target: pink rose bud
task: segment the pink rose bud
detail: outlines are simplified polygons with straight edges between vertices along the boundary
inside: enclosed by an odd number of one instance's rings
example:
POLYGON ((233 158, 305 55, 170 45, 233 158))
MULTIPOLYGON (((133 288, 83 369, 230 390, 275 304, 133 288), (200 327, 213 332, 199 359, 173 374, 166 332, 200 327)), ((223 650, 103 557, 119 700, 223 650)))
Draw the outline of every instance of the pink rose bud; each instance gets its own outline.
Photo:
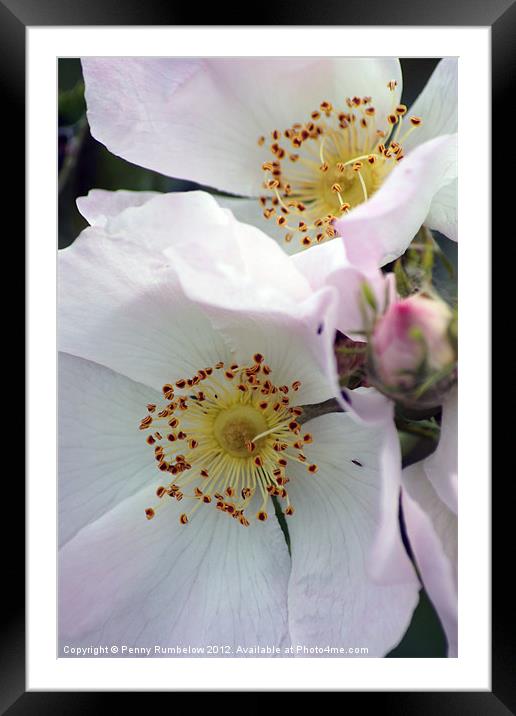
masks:
POLYGON ((438 397, 435 393, 436 388, 442 385, 443 378, 448 385, 451 374, 455 379, 456 350, 454 314, 450 307, 442 300, 418 294, 393 303, 377 321, 370 341, 370 366, 375 382, 383 391, 397 398, 408 393, 409 402, 415 402, 418 397, 425 401, 425 386, 428 387, 430 402, 436 402, 438 397))

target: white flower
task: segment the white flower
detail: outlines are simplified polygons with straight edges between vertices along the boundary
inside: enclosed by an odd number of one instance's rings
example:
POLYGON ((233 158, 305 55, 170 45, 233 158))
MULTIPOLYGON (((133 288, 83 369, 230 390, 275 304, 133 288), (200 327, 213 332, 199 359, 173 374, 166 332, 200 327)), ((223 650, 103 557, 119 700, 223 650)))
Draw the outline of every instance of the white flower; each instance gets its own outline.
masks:
POLYGON ((89 123, 93 135, 115 153, 142 166, 251 199, 228 199, 224 202, 241 219, 260 226, 268 216, 269 230, 286 239, 289 252, 340 236, 358 252, 370 242, 378 244, 383 263, 401 255, 423 223, 456 240, 457 207, 456 202, 457 60, 449 57, 440 62, 419 98, 410 109, 401 103, 402 77, 398 58, 249 59, 85 58, 83 62, 89 123))
MULTIPOLYGON (((333 356, 335 293, 331 287, 315 291, 278 246, 254 227, 239 224, 208 195, 196 192, 144 198, 127 193, 94 192, 79 204, 92 225, 60 257, 60 556, 60 641, 75 645, 97 643, 205 647, 210 644, 228 645, 235 657, 237 647, 306 645, 368 648, 368 656, 382 656, 400 640, 412 616, 419 586, 397 532, 399 450, 395 431, 357 423, 350 414, 333 413, 304 422, 296 407, 322 402, 336 393, 333 356), (287 516, 291 555, 275 515, 271 493, 287 516), (388 583, 374 581, 370 576, 386 554, 392 566, 388 583), (378 552, 379 529, 389 536, 378 552)), ((361 399, 380 398, 374 391, 363 391, 361 399)))

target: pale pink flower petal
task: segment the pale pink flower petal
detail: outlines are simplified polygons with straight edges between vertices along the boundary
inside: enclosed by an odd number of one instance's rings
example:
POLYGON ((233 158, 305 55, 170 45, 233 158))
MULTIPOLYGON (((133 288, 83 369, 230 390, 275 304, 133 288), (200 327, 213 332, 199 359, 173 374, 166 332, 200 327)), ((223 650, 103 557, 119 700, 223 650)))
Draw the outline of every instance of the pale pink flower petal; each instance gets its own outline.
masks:
POLYGON ((378 312, 383 312, 395 296, 395 287, 392 275, 383 275, 377 268, 381 250, 375 253, 375 244, 366 244, 360 251, 354 263, 350 261, 344 242, 336 239, 319 246, 315 246, 294 255, 291 259, 298 269, 308 280, 312 289, 317 290, 325 286, 333 287, 338 295, 336 326, 342 333, 355 340, 364 340, 364 332, 367 327, 365 318, 371 317, 368 309, 364 315, 364 283, 368 286, 375 300, 378 312))
POLYGON ((283 535, 275 519, 253 524, 245 530, 214 508, 198 511, 187 526, 179 524, 180 503, 168 499, 150 523, 145 517, 144 508, 156 500, 151 490, 143 490, 123 501, 96 521, 85 527, 61 549, 59 556, 60 608, 60 642, 76 646, 104 643, 154 647, 154 645, 187 647, 228 646, 232 649, 262 645, 284 646, 288 644, 288 631, 286 598, 290 560, 283 535))
POLYGON ((402 481, 403 485, 402 499, 403 511, 408 537, 425 588, 436 609, 446 634, 448 642, 448 656, 453 657, 457 656, 457 625, 458 615, 457 592, 457 516, 438 496, 427 477, 425 462, 410 466, 403 471, 402 481))
POLYGON ((330 287, 317 292, 273 241, 253 227, 238 224, 227 210, 220 209, 212 197, 199 191, 182 194, 160 195, 139 207, 129 207, 107 221, 104 227, 89 227, 70 248, 60 253, 61 293, 60 349, 100 363, 137 381, 150 383, 156 390, 171 379, 171 371, 184 375, 227 358, 229 346, 238 359, 247 361, 258 351, 276 364, 277 376, 285 365, 285 375, 293 374, 303 383, 298 399, 314 403, 334 395, 336 382, 332 342, 334 334, 334 293, 330 287), (283 336, 288 332, 290 341, 286 344, 283 336))
POLYGON ((127 208, 135 206, 140 206, 158 195, 158 192, 135 191, 122 190, 114 191, 110 191, 99 189, 93 189, 89 191, 88 195, 77 198, 76 202, 78 210, 90 225, 105 226, 108 220, 127 208))
POLYGON ((441 434, 437 449, 424 463, 425 473, 439 497, 451 511, 457 514, 458 510, 457 502, 458 498, 458 392, 455 388, 447 397, 443 404, 442 411, 441 434))
POLYGON ((190 59, 158 58, 108 58, 83 58, 89 124, 93 135, 113 152, 132 162, 170 176, 187 179, 236 194, 256 196, 261 192, 263 152, 257 141, 260 136, 269 136, 274 129, 282 131, 297 121, 305 122, 322 101, 357 95, 373 95, 380 117, 389 112, 394 95, 385 88, 390 79, 399 82, 393 99, 398 102, 401 89, 401 72, 397 58, 362 59, 358 58, 190 59))
POLYGON ((156 476, 156 469, 149 457, 149 449, 136 430, 147 404, 160 398, 159 394, 100 365, 61 352, 59 356, 59 409, 58 414, 59 436, 59 543, 66 542, 88 523, 99 518, 122 500, 140 490, 142 485, 156 476))
POLYGON ((435 194, 444 186, 448 185, 457 175, 457 135, 448 135, 437 138, 418 146, 394 168, 380 189, 366 202, 354 209, 346 216, 336 221, 335 226, 346 245, 349 259, 353 262, 361 262, 363 250, 370 251, 372 256, 379 254, 381 258, 380 265, 386 264, 402 254, 425 221, 428 214, 435 194))
POLYGON ((269 221, 264 218, 263 211, 263 207, 256 198, 234 197, 222 196, 217 196, 217 201, 221 207, 228 209, 238 221, 255 226, 268 235, 276 240, 283 251, 290 255, 299 253, 299 244, 295 241, 286 242, 284 238, 285 236, 285 230, 279 226, 273 221, 269 221))
POLYGON ((442 135, 457 133, 458 125, 458 60, 454 56, 443 59, 439 62, 423 90, 408 111, 408 116, 417 116, 423 118, 423 124, 405 140, 404 146, 408 152, 423 143, 442 135))
POLYGON ((288 525, 292 548, 292 570, 289 586, 289 619, 292 645, 321 646, 368 647, 368 657, 383 656, 399 642, 409 623, 418 598, 419 584, 405 552, 397 525, 398 495, 392 492, 388 502, 384 491, 384 468, 378 448, 382 433, 374 429, 357 426, 348 415, 335 414, 323 416, 303 426, 314 436, 314 444, 307 447, 307 454, 320 468, 313 477, 300 467, 293 466, 289 492, 295 512, 288 525), (371 556, 378 533, 378 524, 388 510, 396 529, 388 537, 402 567, 399 573, 387 583, 379 583, 372 572, 375 566, 371 556))
POLYGON ((442 187, 433 197, 429 212, 425 223, 428 228, 438 231, 453 241, 458 241, 458 227, 457 204, 458 180, 456 179, 442 187))
POLYGON ((60 312, 58 333, 60 350, 104 365, 134 380, 159 390, 175 376, 189 375, 202 367, 227 358, 228 350, 224 341, 213 329, 208 319, 185 297, 174 271, 159 252, 152 253, 120 237, 115 241, 98 227, 86 229, 71 247, 60 252, 59 272, 60 312))

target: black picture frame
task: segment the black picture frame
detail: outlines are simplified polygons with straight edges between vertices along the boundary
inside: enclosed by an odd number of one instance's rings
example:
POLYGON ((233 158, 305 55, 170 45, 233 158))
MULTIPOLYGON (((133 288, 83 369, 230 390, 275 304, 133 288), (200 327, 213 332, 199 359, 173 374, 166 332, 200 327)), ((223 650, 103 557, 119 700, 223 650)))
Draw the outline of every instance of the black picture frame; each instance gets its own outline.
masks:
MULTIPOLYGON (((327 2, 305 5, 297 3, 294 11, 285 5, 262 6, 253 16, 242 7, 204 7, 201 12, 203 25, 344 25, 482 26, 491 28, 492 50, 493 136, 493 233, 503 238, 504 207, 511 206, 512 183, 504 178, 505 168, 501 163, 514 144, 511 134, 511 91, 516 73, 515 37, 516 33, 516 3, 512 0, 467 1, 419 0, 408 4, 402 0, 370 0, 366 3, 327 2), (232 23, 220 22, 222 16, 233 19, 232 23)), ((8 192, 9 212, 18 218, 19 235, 25 213, 24 199, 25 135, 25 40, 27 26, 128 25, 196 25, 200 10, 188 4, 177 5, 163 0, 0 0, 0 45, 4 59, 0 64, 0 84, 3 102, 2 123, 8 192)), ((511 522, 505 484, 493 485, 493 534, 492 691, 444 692, 391 692, 345 693, 342 708, 350 710, 350 698, 367 699, 359 705, 382 713, 409 714, 476 714, 500 716, 516 712, 516 651, 510 625, 514 623, 507 580, 507 558, 513 562, 510 531, 511 522)), ((14 490, 7 500, 6 514, 16 517, 12 526, 3 518, 8 531, 4 539, 4 601, 0 651, 0 712, 15 716, 30 714, 85 714, 115 706, 112 694, 65 692, 25 692, 24 539, 20 506, 24 504, 20 479, 8 481, 14 490), (18 505, 16 512, 10 512, 9 503, 18 505)), ((495 296, 504 277, 498 273, 495 296)), ((140 700, 139 694, 131 693, 129 698, 140 700)), ((27 395, 26 410, 32 409, 27 395)), ((17 317, 12 325, 20 325, 17 317)))

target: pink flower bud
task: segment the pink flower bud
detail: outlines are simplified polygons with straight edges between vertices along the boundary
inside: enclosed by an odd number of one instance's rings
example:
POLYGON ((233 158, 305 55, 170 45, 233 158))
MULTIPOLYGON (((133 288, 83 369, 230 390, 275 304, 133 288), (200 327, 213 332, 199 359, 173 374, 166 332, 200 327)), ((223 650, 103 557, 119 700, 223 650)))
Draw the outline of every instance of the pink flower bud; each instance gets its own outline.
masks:
POLYGON ((425 384, 433 375, 437 376, 448 368, 452 369, 456 361, 456 351, 450 329, 454 316, 449 306, 441 300, 418 294, 393 303, 377 322, 370 343, 371 368, 376 382, 381 384, 385 392, 411 391, 425 384))

